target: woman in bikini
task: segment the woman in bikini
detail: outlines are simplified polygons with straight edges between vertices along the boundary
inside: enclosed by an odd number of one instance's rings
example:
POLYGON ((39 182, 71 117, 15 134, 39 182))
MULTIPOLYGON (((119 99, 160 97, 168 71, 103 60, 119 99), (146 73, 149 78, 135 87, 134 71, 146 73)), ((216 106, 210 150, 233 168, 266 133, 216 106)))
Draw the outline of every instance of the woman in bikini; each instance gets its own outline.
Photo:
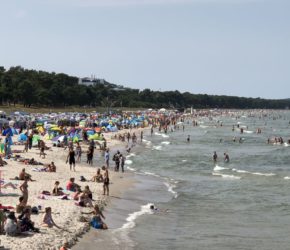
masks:
POLYGON ((70 170, 72 170, 72 166, 73 164, 73 169, 75 172, 75 153, 73 149, 71 148, 70 148, 67 158, 66 163, 69 162, 70 168, 70 170))
POLYGON ((28 178, 29 177, 25 176, 24 182, 21 184, 20 189, 22 193, 23 199, 22 203, 25 207, 27 205, 28 199, 28 178))
POLYGON ((108 169, 106 169, 104 174, 103 183, 103 194, 104 196, 107 192, 107 195, 109 195, 109 174, 108 169))

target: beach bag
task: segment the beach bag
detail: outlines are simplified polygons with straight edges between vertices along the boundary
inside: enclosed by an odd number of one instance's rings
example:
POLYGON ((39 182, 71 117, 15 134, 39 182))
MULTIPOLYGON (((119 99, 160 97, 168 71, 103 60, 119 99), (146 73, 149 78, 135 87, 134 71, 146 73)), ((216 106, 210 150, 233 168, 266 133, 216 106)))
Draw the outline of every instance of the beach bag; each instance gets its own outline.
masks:
POLYGON ((34 214, 38 214, 39 212, 38 208, 35 206, 31 208, 31 213, 34 214))
POLYGON ((84 176, 80 176, 80 180, 81 182, 85 182, 86 180, 84 176))

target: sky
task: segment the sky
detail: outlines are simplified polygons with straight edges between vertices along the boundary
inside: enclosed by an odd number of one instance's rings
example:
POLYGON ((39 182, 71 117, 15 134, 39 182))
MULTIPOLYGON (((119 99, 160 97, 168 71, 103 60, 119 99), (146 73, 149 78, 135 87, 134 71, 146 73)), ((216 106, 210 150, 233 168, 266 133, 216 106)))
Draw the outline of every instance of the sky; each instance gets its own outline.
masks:
POLYGON ((175 90, 197 94, 223 95, 267 98, 271 99, 290 98, 290 0, 284 0, 24 0, 0 1, 0 65, 6 68, 19 65, 25 68, 67 74, 79 77, 94 76, 125 87, 166 91, 175 90))

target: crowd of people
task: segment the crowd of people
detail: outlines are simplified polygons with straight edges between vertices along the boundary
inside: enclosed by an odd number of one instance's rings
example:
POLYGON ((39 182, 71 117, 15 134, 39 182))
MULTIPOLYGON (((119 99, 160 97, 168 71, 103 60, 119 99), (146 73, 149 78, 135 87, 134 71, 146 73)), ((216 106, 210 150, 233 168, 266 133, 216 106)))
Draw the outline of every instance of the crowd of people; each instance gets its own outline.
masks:
MULTIPOLYGON (((90 188, 89 182, 99 183, 102 184, 103 190, 102 194, 109 197, 110 185, 110 171, 125 172, 124 168, 126 159, 125 155, 137 142, 137 137, 135 133, 126 132, 126 138, 127 148, 123 154, 118 149, 112 156, 109 147, 97 149, 98 144, 93 140, 88 140, 84 142, 74 142, 70 140, 63 142, 62 149, 68 151, 64 161, 69 165, 69 170, 75 172, 85 163, 94 167, 102 161, 104 166, 97 168, 94 175, 87 178, 81 176, 77 183, 75 178, 71 177, 63 188, 60 181, 56 180, 50 192, 43 190, 39 198, 44 199, 50 196, 54 196, 74 201, 74 205, 81 207, 86 207, 93 210, 88 213, 83 213, 93 215, 88 221, 92 227, 99 229, 108 229, 107 225, 103 221, 105 218, 100 208, 93 197, 94 195, 90 188), (82 155, 86 147, 87 159, 83 161, 82 155), (101 157, 96 162, 97 156, 96 152, 100 152, 101 157), (80 185, 79 182, 85 182, 84 186, 80 185)), ((1 188, 10 188, 19 189, 21 194, 16 205, 15 210, 11 208, 5 209, 0 208, 0 234, 5 233, 9 236, 17 236, 26 232, 37 233, 42 231, 42 227, 54 228, 61 228, 53 219, 51 207, 40 208, 29 203, 30 197, 29 187, 32 182, 41 180, 33 178, 31 174, 27 172, 24 166, 17 176, 9 178, 13 181, 23 181, 15 186, 12 182, 1 183, 1 188), (44 213, 41 225, 37 226, 30 215, 40 212, 44 213)), ((46 163, 39 162, 33 158, 24 158, 26 153, 36 152, 32 148, 32 143, 33 129, 26 133, 28 139, 24 144, 24 150, 18 153, 9 152, 8 147, 5 148, 4 158, 13 160, 26 165, 40 166, 40 168, 32 168, 33 171, 56 173, 58 169, 54 162, 46 163)), ((37 147, 39 151, 34 157, 44 160, 49 156, 51 148, 47 146, 44 140, 40 140, 37 147)), ((10 165, 0 155, 0 166, 10 165)), ((67 249, 67 245, 64 244, 61 249, 67 249)), ((143 131, 140 136, 140 142, 143 138, 143 131)), ((121 139, 117 135, 116 139, 121 139)), ((9 138, 8 134, 5 138, 9 138)))

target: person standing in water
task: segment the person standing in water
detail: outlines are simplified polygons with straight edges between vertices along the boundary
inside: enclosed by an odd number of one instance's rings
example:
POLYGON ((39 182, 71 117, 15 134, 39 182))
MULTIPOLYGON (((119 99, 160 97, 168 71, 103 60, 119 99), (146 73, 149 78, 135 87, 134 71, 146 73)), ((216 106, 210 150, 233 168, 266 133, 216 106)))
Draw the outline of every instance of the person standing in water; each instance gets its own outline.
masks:
POLYGON ((214 151, 213 158, 214 163, 218 162, 217 161, 218 156, 217 155, 216 151, 214 151))
POLYGON ((188 135, 187 140, 187 142, 190 142, 190 135, 188 135))
POLYGON ((225 163, 229 163, 230 159, 229 160, 229 155, 226 153, 224 153, 224 161, 225 163))

